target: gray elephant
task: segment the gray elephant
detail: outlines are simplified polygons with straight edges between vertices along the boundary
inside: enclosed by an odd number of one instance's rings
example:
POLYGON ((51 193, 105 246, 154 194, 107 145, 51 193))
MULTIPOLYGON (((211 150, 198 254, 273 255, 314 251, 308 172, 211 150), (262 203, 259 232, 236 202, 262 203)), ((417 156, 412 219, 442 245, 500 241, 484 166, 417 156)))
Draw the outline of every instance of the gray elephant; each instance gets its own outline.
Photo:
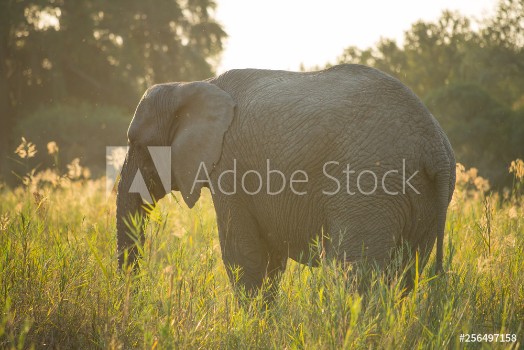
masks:
MULTIPOLYGON (((423 266, 437 239, 436 270, 442 270, 444 232, 447 208, 454 190, 455 176, 455 160, 450 143, 436 120, 414 94, 399 81, 377 70, 359 65, 340 65, 321 71, 304 73, 253 69, 231 70, 215 78, 200 82, 158 84, 148 89, 139 103, 128 131, 129 148, 118 187, 117 206, 117 224, 119 264, 134 262, 137 256, 136 242, 125 219, 134 213, 144 217, 145 196, 156 202, 172 190, 179 191, 190 209, 199 198, 202 186, 210 189, 216 213, 222 256, 231 280, 235 269, 240 268, 238 283, 248 291, 255 292, 266 279, 275 284, 290 258, 299 262, 316 264, 320 259, 311 252, 312 241, 320 242, 326 257, 350 263, 369 259, 382 267, 389 263, 396 248, 406 243, 411 253, 418 252, 423 266), (152 146, 170 147, 170 157, 155 157, 152 146), (146 188, 145 194, 136 188, 141 182, 146 188)), ((143 226, 138 234, 138 241, 143 240, 143 226)))

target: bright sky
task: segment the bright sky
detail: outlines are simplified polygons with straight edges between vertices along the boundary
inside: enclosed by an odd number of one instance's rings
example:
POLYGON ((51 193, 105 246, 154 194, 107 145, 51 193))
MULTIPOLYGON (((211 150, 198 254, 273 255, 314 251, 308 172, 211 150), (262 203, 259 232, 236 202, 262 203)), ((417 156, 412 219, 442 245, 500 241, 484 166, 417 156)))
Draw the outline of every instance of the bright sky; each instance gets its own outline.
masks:
POLYGON ((496 7, 497 0, 359 0, 222 0, 217 0, 216 16, 225 29, 229 36, 219 69, 219 73, 232 68, 261 68, 297 70, 302 62, 306 66, 323 65, 329 61, 333 63, 346 47, 354 45, 363 48, 373 46, 381 37, 394 38, 399 42, 412 23, 420 19, 429 21, 438 19, 444 9, 456 10, 469 17, 482 18, 492 13, 496 7))

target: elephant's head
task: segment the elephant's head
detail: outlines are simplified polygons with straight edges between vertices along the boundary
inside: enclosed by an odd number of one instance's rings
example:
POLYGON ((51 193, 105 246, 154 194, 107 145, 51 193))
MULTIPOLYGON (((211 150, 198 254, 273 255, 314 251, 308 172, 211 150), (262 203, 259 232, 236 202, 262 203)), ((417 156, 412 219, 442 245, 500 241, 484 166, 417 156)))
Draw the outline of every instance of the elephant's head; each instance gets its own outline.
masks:
POLYGON ((137 228, 131 228, 131 217, 139 218, 138 222, 144 222, 146 214, 144 199, 153 203, 162 198, 172 190, 179 190, 190 209, 199 198, 202 182, 192 183, 202 161, 209 170, 220 160, 224 135, 233 119, 234 111, 234 102, 230 95, 215 85, 205 82, 193 82, 191 83, 172 83, 156 85, 146 91, 137 108, 128 130, 129 148, 121 174, 117 197, 117 230, 119 261, 120 267, 124 262, 124 251, 128 250, 128 262, 133 263, 136 259, 136 239, 143 240, 143 223, 137 228), (155 148, 160 145, 165 148, 155 148))

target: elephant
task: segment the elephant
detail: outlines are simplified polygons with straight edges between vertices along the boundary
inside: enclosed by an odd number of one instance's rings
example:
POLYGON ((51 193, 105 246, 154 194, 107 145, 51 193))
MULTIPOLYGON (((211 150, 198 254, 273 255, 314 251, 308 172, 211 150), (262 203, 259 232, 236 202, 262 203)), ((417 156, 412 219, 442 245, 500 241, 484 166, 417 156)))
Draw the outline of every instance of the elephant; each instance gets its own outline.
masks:
POLYGON ((418 253, 421 270, 437 241, 435 266, 437 273, 443 270, 443 240, 447 210, 453 194, 455 181, 455 160, 450 142, 437 121, 414 93, 397 79, 376 69, 361 65, 345 64, 314 72, 297 72, 255 69, 235 69, 204 81, 158 84, 148 88, 139 103, 128 130, 128 149, 117 190, 117 238, 118 260, 121 267, 137 263, 137 247, 144 239, 144 224, 134 234, 126 218, 132 215, 147 219, 146 205, 152 205, 172 191, 179 191, 189 209, 195 205, 203 187, 209 188, 216 213, 221 255, 233 286, 255 294, 265 282, 277 285, 289 258, 304 264, 318 265, 322 257, 312 252, 312 242, 321 242, 323 257, 350 264, 366 260, 384 268, 392 261, 396 249, 405 244, 411 257, 418 253), (169 150, 163 161, 151 151, 159 148, 169 150), (145 191, 138 191, 137 183, 142 183, 145 191))

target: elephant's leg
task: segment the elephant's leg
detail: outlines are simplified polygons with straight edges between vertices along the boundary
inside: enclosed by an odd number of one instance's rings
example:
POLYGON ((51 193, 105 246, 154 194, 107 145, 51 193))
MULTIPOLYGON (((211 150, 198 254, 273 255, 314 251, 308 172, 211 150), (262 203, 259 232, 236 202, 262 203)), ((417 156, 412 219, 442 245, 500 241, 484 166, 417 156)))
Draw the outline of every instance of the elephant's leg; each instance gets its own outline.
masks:
POLYGON ((405 240, 400 251, 402 255, 401 259, 402 263, 401 269, 406 270, 405 282, 405 286, 408 293, 414 286, 415 274, 417 273, 415 264, 418 254, 418 273, 421 274, 428 261, 436 239, 437 227, 436 217, 429 217, 414 224, 408 239, 405 240))
POLYGON ((243 213, 231 217, 226 221, 219 220, 219 233, 222 252, 222 257, 228 273, 229 278, 236 289, 244 289, 248 297, 252 297, 257 293, 264 283, 267 283, 266 300, 271 300, 273 295, 276 290, 280 277, 286 266, 286 259, 281 255, 270 249, 260 234, 259 229, 255 221, 249 218, 249 213, 243 213))
POLYGON ((284 273, 287 263, 287 257, 277 253, 273 252, 269 254, 269 258, 266 273, 266 277, 267 289, 264 296, 266 301, 271 302, 275 298, 278 293, 279 286, 282 275, 284 273))

